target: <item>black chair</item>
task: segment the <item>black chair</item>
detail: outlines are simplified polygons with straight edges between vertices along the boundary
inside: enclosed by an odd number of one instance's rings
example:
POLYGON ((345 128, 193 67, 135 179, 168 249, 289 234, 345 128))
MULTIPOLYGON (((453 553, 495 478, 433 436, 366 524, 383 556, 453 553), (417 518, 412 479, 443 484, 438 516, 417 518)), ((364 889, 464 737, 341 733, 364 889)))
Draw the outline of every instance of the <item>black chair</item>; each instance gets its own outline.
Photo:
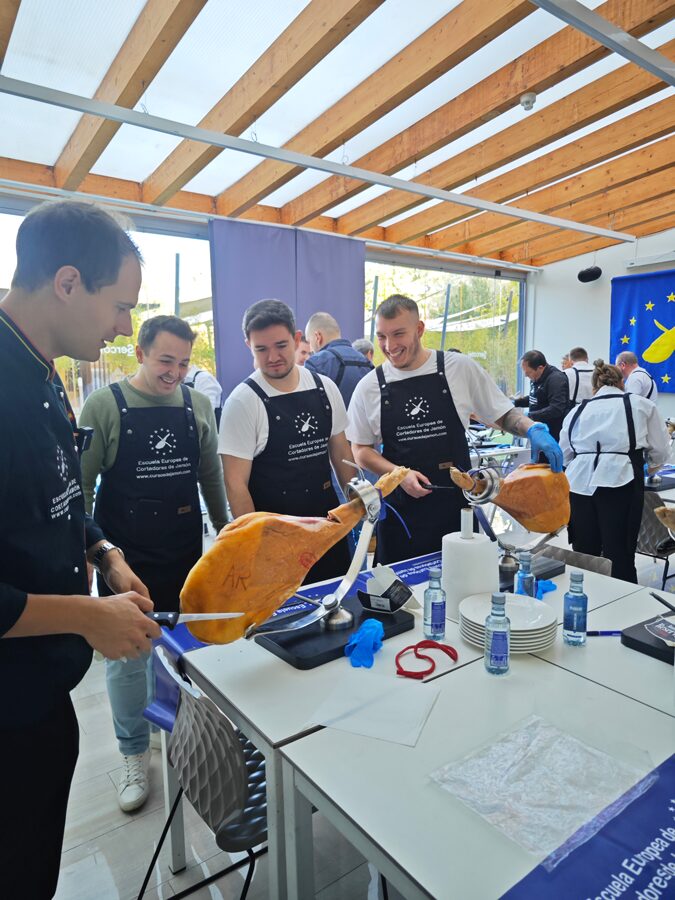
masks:
MULTIPOLYGON (((249 866, 240 899, 245 900, 253 877, 256 858, 266 852, 266 847, 255 852, 251 849, 267 841, 267 824, 265 762, 262 754, 242 733, 235 729, 213 702, 180 674, 160 646, 155 648, 158 659, 178 686, 180 693, 174 726, 167 741, 168 759, 177 774, 181 788, 173 805, 146 874, 138 899, 143 897, 174 815, 184 793, 196 811, 212 830, 219 848, 229 853, 246 852, 249 866)), ((244 859, 227 867, 174 896, 174 900, 184 897, 241 867, 247 860, 244 859)))
POLYGON ((655 491, 645 491, 643 511, 637 546, 637 553, 644 555, 651 556, 654 560, 659 559, 665 561, 661 586, 661 590, 665 590, 666 581, 675 576, 668 575, 670 555, 675 552, 675 541, 669 530, 656 516, 654 510, 665 505, 664 500, 655 491))

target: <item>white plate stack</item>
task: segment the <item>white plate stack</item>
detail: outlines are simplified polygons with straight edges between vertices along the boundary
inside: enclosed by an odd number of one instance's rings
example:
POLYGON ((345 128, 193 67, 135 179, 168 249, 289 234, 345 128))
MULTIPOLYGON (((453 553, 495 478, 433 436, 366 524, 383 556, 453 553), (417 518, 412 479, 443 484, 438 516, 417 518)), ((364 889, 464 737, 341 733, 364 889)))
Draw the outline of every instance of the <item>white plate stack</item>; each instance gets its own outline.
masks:
MULTIPOLYGON (((552 609, 544 602, 531 597, 506 593, 506 614, 511 623, 510 636, 510 652, 515 653, 529 653, 546 649, 555 642, 557 631, 557 618, 552 609)), ((460 634, 468 643, 483 648, 485 641, 485 619, 491 611, 491 593, 481 593, 469 596, 462 601, 459 606, 460 634)))

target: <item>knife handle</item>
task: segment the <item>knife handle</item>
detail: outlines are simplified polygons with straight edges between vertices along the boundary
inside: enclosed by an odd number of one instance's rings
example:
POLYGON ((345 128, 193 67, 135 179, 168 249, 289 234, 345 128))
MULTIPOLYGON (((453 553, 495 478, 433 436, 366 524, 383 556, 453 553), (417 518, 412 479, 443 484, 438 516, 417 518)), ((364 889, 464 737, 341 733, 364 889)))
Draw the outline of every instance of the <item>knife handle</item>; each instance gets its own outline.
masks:
POLYGON ((157 612, 153 611, 145 613, 146 617, 156 622, 161 626, 167 627, 172 631, 178 622, 180 612, 157 612))

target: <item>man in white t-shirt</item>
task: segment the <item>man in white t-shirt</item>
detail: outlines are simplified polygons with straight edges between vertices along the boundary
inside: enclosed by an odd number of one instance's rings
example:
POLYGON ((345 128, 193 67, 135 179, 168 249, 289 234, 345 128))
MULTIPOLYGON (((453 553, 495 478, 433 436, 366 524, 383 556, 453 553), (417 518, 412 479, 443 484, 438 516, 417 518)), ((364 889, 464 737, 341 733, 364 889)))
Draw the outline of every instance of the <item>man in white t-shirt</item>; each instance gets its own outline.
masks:
POLYGON ((569 382, 569 397, 571 406, 576 406, 589 399, 593 396, 592 381, 593 366, 589 363, 587 351, 580 347, 576 347, 569 351, 568 357, 572 365, 564 369, 569 382))
POLYGON ((647 370, 640 366, 636 354, 631 351, 622 351, 617 355, 615 364, 623 374, 625 392, 641 395, 655 403, 658 398, 658 390, 654 379, 647 370))
POLYGON ((466 503, 460 489, 429 489, 429 485, 450 488, 449 466, 454 465, 467 470, 471 464, 465 432, 472 414, 511 433, 530 438, 534 460, 542 451, 555 471, 562 470, 562 452, 544 423, 536 423, 521 414, 499 390, 488 374, 470 358, 458 353, 426 350, 421 343, 424 327, 413 299, 394 294, 382 303, 376 312, 376 335, 386 361, 359 382, 350 401, 348 435, 357 463, 378 475, 388 472, 398 464, 412 469, 402 484, 387 500, 404 520, 409 536, 396 515, 388 515, 378 526, 376 562, 387 563, 440 550, 443 534, 459 530, 459 511, 466 503))
MULTIPOLYGON (((252 352, 256 368, 252 375, 234 389, 224 404, 219 433, 219 445, 229 503, 235 517, 255 511, 265 511, 300 516, 322 516, 339 504, 331 481, 331 466, 340 484, 345 485, 355 473, 345 461, 354 459, 345 436, 347 418, 344 403, 336 385, 329 379, 295 364, 295 354, 301 335, 296 329, 292 310, 279 300, 262 300, 248 308, 244 316, 243 326, 246 342, 252 352)), ((305 581, 310 582, 344 575, 351 561, 347 542, 344 538, 310 568, 305 581)))

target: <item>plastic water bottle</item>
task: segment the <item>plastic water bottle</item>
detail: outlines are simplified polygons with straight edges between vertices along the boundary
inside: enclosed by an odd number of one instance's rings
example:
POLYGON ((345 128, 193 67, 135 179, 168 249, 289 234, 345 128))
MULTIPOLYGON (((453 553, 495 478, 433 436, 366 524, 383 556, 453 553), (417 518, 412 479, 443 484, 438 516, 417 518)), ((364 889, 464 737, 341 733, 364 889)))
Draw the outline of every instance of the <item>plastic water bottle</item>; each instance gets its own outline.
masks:
POLYGON ((534 597, 536 593, 535 577, 531 569, 532 557, 530 551, 521 551, 519 554, 519 563, 520 567, 516 575, 516 586, 515 593, 534 597))
POLYGON ((429 571, 429 584, 424 593, 424 637, 436 640, 442 640, 445 636, 446 618, 446 595, 441 585, 441 568, 431 567, 429 571))
POLYGON ((509 669, 510 647, 510 621, 505 612, 505 595, 501 593, 492 593, 492 609, 485 621, 485 650, 484 661, 486 670, 491 674, 498 675, 508 674, 509 669))
POLYGON ((564 643, 573 646, 580 646, 586 644, 587 616, 588 597, 583 590, 583 572, 573 570, 570 574, 570 587, 564 598, 563 631, 563 637, 564 643))

